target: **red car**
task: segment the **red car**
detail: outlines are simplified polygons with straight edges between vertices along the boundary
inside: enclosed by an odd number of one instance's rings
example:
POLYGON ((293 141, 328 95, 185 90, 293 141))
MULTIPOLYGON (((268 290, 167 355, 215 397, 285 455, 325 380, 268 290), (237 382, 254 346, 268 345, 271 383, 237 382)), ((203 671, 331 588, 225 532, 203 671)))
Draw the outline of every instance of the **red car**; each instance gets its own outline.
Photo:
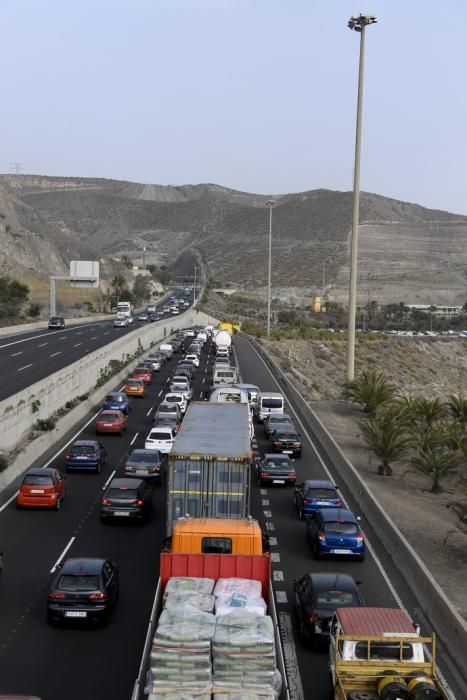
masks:
POLYGON ((144 384, 148 384, 152 383, 153 377, 153 370, 148 367, 138 367, 133 371, 132 378, 137 379, 143 380, 144 384))
POLYGON ((27 507, 42 507, 59 509, 66 492, 66 484, 65 480, 59 471, 54 468, 33 468, 28 471, 24 477, 17 496, 16 503, 18 508, 27 507))
POLYGON ((126 416, 121 411, 115 410, 103 410, 97 418, 95 427, 96 431, 96 434, 103 433, 115 433, 122 435, 123 431, 127 429, 127 425, 128 421, 126 416))

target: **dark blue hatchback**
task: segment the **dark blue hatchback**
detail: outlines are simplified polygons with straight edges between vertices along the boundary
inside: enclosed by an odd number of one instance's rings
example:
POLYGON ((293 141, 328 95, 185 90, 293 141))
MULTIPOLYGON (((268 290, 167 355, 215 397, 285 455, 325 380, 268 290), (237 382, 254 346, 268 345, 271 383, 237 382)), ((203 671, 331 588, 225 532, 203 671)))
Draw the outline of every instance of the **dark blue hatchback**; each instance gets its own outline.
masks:
POLYGON ((67 472, 75 470, 92 470, 99 473, 106 460, 107 453, 104 447, 96 440, 80 440, 74 442, 69 448, 66 454, 65 461, 65 468, 67 472))
POLYGON ((365 551, 365 539, 358 522, 359 518, 349 511, 342 508, 322 508, 307 517, 307 537, 313 551, 313 556, 317 559, 322 556, 337 556, 354 557, 363 562, 365 551))
POLYGON ((131 408, 131 400, 125 393, 121 392, 112 392, 107 395, 104 402, 103 406, 103 410, 119 410, 127 416, 131 408))
POLYGON ((325 480, 308 480, 296 486, 294 499, 295 505, 298 511, 299 518, 302 520, 308 515, 322 508, 338 508, 342 507, 343 503, 335 485, 331 481, 325 480))

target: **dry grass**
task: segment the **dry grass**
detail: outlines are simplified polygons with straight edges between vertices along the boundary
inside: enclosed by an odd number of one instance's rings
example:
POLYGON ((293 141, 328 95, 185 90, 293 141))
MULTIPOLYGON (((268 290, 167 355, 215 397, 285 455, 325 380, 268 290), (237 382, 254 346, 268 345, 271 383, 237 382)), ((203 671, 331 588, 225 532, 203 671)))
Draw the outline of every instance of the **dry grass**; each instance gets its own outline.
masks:
MULTIPOLYGON (((88 288, 72 288, 67 281, 56 281, 56 294, 57 306, 64 306, 68 307, 76 305, 81 305, 88 301, 94 303, 99 302, 102 298, 102 293, 100 289, 88 288)), ((20 281, 28 286, 30 290, 29 295, 29 299, 30 303, 37 303, 48 308, 50 291, 49 281, 36 275, 21 278, 20 281)))

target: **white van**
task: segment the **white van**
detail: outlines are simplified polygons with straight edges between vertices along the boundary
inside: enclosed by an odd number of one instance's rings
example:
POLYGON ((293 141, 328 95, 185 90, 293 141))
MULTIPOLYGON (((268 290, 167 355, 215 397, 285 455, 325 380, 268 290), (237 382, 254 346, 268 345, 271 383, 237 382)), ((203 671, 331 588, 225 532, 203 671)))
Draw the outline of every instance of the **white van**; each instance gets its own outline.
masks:
POLYGON ((254 410, 255 419, 259 422, 263 422, 265 417, 271 414, 284 414, 284 406, 285 402, 282 394, 277 392, 262 392, 258 394, 255 405, 254 410))
POLYGON ((216 367, 214 371, 213 381, 213 385, 220 384, 235 384, 238 380, 238 373, 237 368, 226 365, 216 367))
POLYGON ((223 386, 223 385, 212 390, 209 397, 209 402, 226 403, 234 402, 237 403, 244 403, 248 404, 248 396, 246 392, 237 387, 229 385, 223 386))

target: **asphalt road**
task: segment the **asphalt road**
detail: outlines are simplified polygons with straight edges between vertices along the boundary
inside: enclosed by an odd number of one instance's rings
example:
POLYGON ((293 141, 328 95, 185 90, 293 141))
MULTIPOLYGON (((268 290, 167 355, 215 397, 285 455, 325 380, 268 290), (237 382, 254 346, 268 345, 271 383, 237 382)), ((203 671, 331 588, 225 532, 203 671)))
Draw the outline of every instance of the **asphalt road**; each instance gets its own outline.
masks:
MULTIPOLYGON (((113 328, 113 318, 82 325, 68 326, 62 331, 43 330, 21 333, 0 338, 0 401, 31 385, 81 358, 85 355, 115 340, 122 335, 133 332, 141 324, 136 321, 126 328, 113 328)), ((173 318, 172 314, 168 311, 160 320, 173 318)), ((181 290, 175 290, 172 296, 181 297, 181 290)), ((168 304, 165 299, 156 306, 160 308, 168 304)), ((192 304, 192 296, 188 299, 192 304)))
MULTIPOLYGON (((156 406, 162 398, 174 361, 164 366, 150 387, 147 399, 134 400, 127 433, 122 437, 100 436, 110 456, 101 474, 72 474, 67 476, 68 496, 60 512, 18 511, 8 500, 14 493, 17 483, 0 496, 0 548, 5 551, 5 567, 0 585, 0 692, 34 693, 47 700, 71 700, 96 699, 129 700, 138 670, 158 574, 158 558, 165 532, 165 486, 154 488, 154 514, 149 523, 139 527, 100 524, 99 503, 104 485, 114 470, 119 471, 125 457, 133 448, 142 447, 156 406), (110 625, 103 629, 48 628, 46 621, 46 601, 48 586, 54 576, 49 571, 69 544, 68 556, 107 556, 119 563, 121 572, 120 597, 110 625)), ((345 571, 362 582, 362 592, 368 605, 404 605, 415 620, 421 622, 423 631, 429 631, 404 580, 403 573, 396 570, 382 548, 377 536, 363 519, 363 528, 377 558, 369 554, 364 562, 314 562, 305 539, 305 525, 299 521, 293 506, 293 490, 285 487, 260 488, 252 484, 252 514, 266 524, 271 537, 274 584, 293 700, 329 700, 327 655, 301 648, 297 637, 291 609, 293 580, 307 571, 345 571)), ((259 385, 262 389, 278 390, 275 379, 245 338, 237 336, 234 345, 243 381, 259 385)), ((332 468, 325 455, 318 456, 313 436, 303 421, 299 406, 291 399, 288 410, 295 411, 304 444, 302 458, 296 462, 298 478, 324 478, 326 468, 332 468)), ((205 351, 194 384, 194 399, 199 400, 210 383, 210 368, 212 360, 205 351)), ((441 648, 439 662, 458 700, 467 696, 451 669, 448 655, 441 648)), ((81 438, 94 437, 92 416, 80 434, 81 438)), ((63 468, 63 451, 50 463, 63 468)), ((267 448, 258 425, 257 434, 261 449, 267 448)), ((352 494, 342 493, 352 506, 352 494)))

